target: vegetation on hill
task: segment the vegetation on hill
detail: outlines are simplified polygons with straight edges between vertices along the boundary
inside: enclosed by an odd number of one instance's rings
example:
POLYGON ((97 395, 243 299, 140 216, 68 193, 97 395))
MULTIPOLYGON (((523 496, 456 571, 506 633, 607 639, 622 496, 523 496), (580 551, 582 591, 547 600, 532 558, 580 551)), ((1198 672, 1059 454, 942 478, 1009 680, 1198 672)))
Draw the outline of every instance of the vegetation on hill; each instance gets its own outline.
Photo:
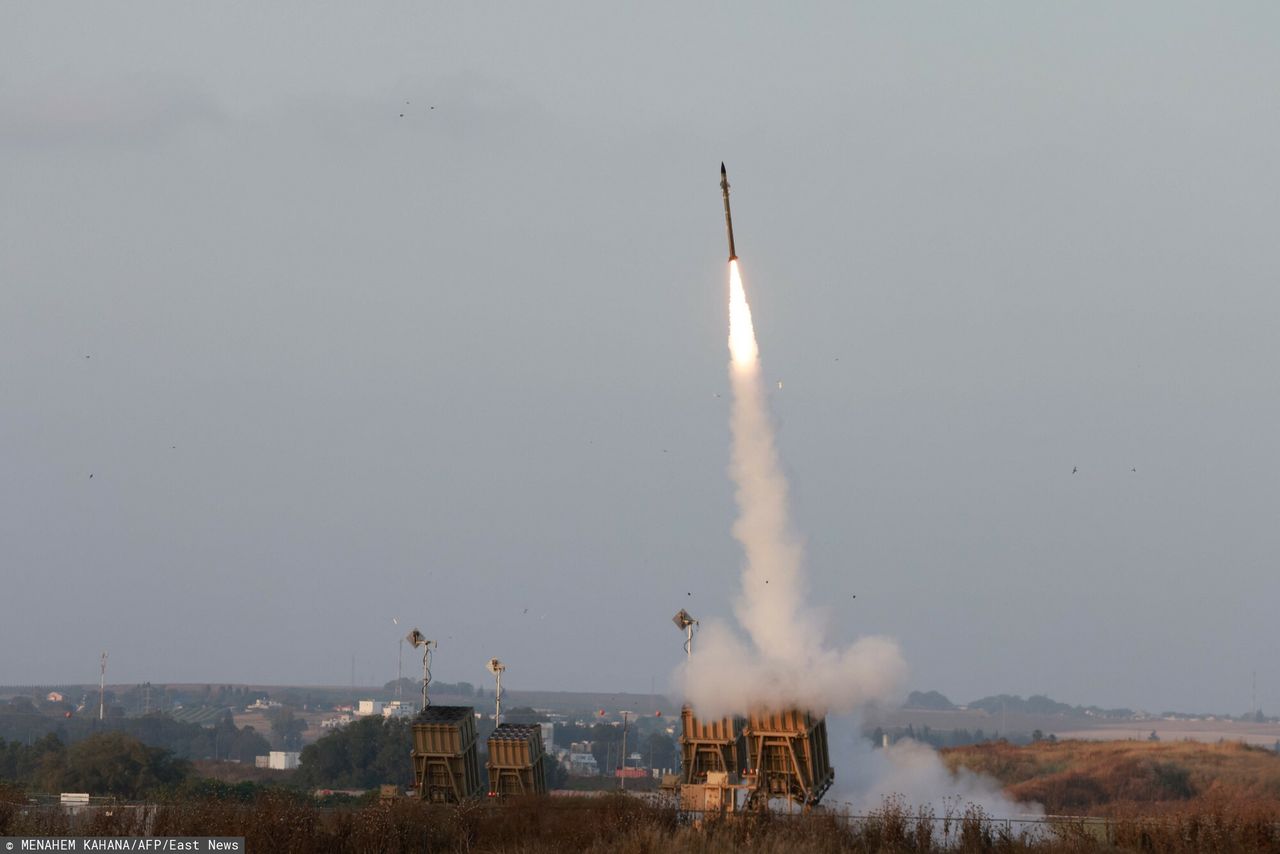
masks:
POLYGON ((327 735, 302 750, 296 779, 302 786, 350 789, 369 789, 388 782, 407 787, 412 784, 413 774, 410 754, 413 746, 411 723, 405 720, 365 717, 327 735))
POLYGON ((907 708, 931 710, 953 710, 958 707, 944 695, 937 691, 930 690, 926 692, 914 691, 910 692, 904 705, 907 708))
POLYGON ((1107 718, 1131 718, 1134 714, 1133 710, 1126 708, 1107 709, 1095 706, 1074 706, 1054 700, 1044 695, 1033 695, 1024 699, 1022 696, 1002 694, 982 698, 967 704, 972 709, 979 709, 995 714, 1012 712, 1038 715, 1091 716, 1107 718))
POLYGON ((190 771, 190 763, 174 757, 170 751, 148 746, 136 739, 119 732, 101 732, 68 747, 55 735, 49 734, 30 745, 0 741, 0 780, 15 782, 43 792, 85 792, 96 795, 135 799, 152 794, 159 789, 183 783, 190 771))
POLYGON ((0 740, 30 744, 52 734, 63 744, 73 744, 97 734, 118 731, 147 745, 172 752, 177 758, 190 759, 216 758, 252 763, 255 756, 267 753, 270 748, 268 741, 251 727, 238 728, 229 713, 225 713, 212 727, 175 720, 167 714, 158 713, 132 718, 116 717, 101 721, 88 716, 54 717, 33 711, 0 713, 0 740))
POLYGON ((1190 742, 1116 741, 1097 742, 1072 740, 1013 745, 1002 741, 942 750, 943 761, 954 771, 960 767, 996 778, 1014 800, 1039 802, 1052 814, 1115 814, 1129 810, 1159 810, 1208 807, 1221 803, 1252 804, 1280 812, 1280 756, 1271 750, 1234 742, 1211 744, 1190 742))

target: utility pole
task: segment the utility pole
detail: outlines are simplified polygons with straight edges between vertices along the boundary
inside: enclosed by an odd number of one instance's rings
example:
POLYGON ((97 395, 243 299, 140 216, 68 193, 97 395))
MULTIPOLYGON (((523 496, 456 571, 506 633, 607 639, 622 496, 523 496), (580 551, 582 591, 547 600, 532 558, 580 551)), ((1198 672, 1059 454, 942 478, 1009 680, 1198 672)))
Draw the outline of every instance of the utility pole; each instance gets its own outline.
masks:
POLYGON ((621 757, 621 766, 622 770, 620 778, 620 789, 625 790, 627 758, 627 749, 628 719, 629 711, 622 711, 623 723, 623 731, 621 757))
POLYGON ((100 661, 100 693, 99 716, 100 721, 104 720, 105 714, 105 673, 107 662, 108 652, 102 651, 100 661))

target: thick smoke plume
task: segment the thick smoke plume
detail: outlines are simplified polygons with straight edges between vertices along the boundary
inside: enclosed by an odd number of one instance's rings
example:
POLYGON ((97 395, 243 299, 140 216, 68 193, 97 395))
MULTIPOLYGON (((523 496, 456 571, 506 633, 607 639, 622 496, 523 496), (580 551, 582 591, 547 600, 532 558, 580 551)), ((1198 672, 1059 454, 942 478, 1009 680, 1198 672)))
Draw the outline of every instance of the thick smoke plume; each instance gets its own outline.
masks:
POLYGON ((900 694, 907 668, 897 644, 889 638, 867 637, 842 650, 826 645, 824 619, 808 604, 803 568, 803 549, 792 528, 788 510, 787 484, 779 463, 760 374, 759 355, 750 312, 736 262, 730 264, 730 368, 733 396, 731 427, 733 448, 730 467, 739 513, 732 532, 744 549, 742 590, 734 608, 737 619, 749 638, 743 641, 729 626, 711 624, 698 636, 695 653, 683 672, 684 694, 702 718, 761 709, 802 708, 821 714, 851 712, 870 699, 888 700, 900 694))
POLYGON ((980 809, 985 815, 1001 818, 1033 818, 1044 814, 1040 804, 1015 802, 1004 794, 998 780, 962 769, 957 773, 950 772, 932 746, 911 740, 902 740, 878 750, 861 734, 861 722, 855 717, 827 717, 831 762, 838 770, 835 785, 823 803, 834 809, 844 808, 856 814, 866 814, 881 808, 889 801, 895 801, 911 812, 926 809, 936 816, 961 815, 971 808, 980 809))

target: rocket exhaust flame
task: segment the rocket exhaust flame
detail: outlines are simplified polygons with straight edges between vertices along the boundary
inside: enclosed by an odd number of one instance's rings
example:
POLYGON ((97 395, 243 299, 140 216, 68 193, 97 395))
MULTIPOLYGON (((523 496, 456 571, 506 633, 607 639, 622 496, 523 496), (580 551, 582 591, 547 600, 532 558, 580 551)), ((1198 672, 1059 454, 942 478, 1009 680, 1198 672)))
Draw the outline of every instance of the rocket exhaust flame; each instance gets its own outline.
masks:
POLYGON ((758 360, 758 347, 755 337, 750 307, 747 301, 739 270, 737 259, 729 262, 730 285, 729 300, 729 345, 734 373, 745 371, 755 372, 758 360))

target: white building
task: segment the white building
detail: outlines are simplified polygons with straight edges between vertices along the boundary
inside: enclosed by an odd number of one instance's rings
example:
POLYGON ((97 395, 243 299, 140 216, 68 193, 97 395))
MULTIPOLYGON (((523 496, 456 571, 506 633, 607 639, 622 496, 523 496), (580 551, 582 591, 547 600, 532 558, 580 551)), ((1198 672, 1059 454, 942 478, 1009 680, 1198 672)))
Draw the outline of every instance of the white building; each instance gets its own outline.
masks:
POLYGON ((397 700, 388 702, 383 705, 381 712, 382 716, 387 719, 398 718, 411 718, 415 716, 417 710, 415 705, 397 700))
POLYGON ((358 706, 354 713, 358 717, 379 716, 383 715, 383 702, 371 699, 363 699, 358 701, 358 706))
POLYGON ((544 722, 539 724, 541 731, 544 752, 552 753, 554 746, 554 723, 550 722, 544 722))
POLYGON ((268 755, 268 768, 275 770, 292 770, 298 768, 300 763, 300 753, 291 751, 271 751, 268 755))

